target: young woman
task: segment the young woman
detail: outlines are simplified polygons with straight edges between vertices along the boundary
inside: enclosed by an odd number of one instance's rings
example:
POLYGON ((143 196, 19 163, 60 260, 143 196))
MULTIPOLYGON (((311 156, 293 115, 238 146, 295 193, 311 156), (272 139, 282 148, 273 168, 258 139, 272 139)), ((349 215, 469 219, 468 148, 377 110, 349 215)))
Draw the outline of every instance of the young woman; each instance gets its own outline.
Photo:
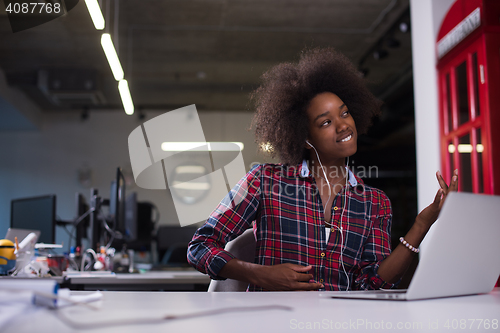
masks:
POLYGON ((254 122, 257 143, 271 148, 271 153, 280 158, 282 164, 261 164, 253 167, 221 202, 201 228, 195 234, 188 249, 188 260, 194 267, 216 279, 231 278, 249 283, 249 290, 351 290, 389 288, 395 287, 417 252, 419 244, 436 219, 448 193, 457 189, 457 176, 455 172, 449 187, 438 172, 437 176, 440 187, 433 202, 417 216, 414 224, 391 254, 390 238, 392 213, 390 201, 382 191, 367 185, 346 168, 348 158, 357 151, 357 136, 366 132, 373 116, 379 112, 380 103, 369 91, 354 67, 346 57, 332 49, 316 49, 303 52, 298 63, 285 63, 275 66, 262 76, 263 84, 253 94, 256 106, 254 122), (254 263, 243 262, 224 250, 225 244, 251 227, 254 220, 257 245, 254 263))

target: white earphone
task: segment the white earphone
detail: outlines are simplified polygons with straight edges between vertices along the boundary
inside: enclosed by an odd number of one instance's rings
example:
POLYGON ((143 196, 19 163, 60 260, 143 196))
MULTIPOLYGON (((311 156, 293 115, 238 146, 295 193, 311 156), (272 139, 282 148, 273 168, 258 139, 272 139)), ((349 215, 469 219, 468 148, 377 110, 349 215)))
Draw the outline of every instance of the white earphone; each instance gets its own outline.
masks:
MULTIPOLYGON (((348 186, 347 182, 348 182, 349 175, 346 175, 346 183, 344 195, 344 204, 341 215, 340 220, 340 228, 332 224, 332 226, 338 229, 341 235, 341 248, 340 259, 343 270, 347 280, 347 290, 349 290, 350 286, 349 276, 348 275, 345 268, 343 258, 344 245, 344 240, 342 222, 344 212, 346 207, 347 199, 348 186)), ((327 183, 329 188, 329 196, 326 204, 328 205, 331 197, 331 193, 332 189, 327 176, 316 149, 307 139, 305 142, 314 149, 327 183)), ((347 157, 347 166, 349 163, 349 157, 347 157)))

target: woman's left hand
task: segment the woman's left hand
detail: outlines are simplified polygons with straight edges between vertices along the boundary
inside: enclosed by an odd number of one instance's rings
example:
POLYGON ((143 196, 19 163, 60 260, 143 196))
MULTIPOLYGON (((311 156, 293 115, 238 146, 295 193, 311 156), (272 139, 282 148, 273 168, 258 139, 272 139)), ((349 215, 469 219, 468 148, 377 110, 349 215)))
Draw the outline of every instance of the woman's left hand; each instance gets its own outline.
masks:
POLYGON ((440 188, 437 193, 433 202, 428 206, 420 212, 416 219, 416 223, 420 223, 423 227, 428 229, 437 219, 439 215, 441 209, 448 194, 453 191, 457 191, 458 187, 458 170, 455 170, 449 187, 447 184, 438 170, 436 174, 437 179, 440 185, 440 188))

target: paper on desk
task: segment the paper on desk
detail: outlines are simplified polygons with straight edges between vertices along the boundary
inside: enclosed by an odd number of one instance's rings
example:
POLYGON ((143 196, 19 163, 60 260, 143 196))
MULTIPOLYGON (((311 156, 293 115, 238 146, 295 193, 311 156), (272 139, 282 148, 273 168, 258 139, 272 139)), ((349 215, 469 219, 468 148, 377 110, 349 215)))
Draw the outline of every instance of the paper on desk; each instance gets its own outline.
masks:
POLYGON ((99 300, 103 297, 102 293, 98 291, 90 294, 82 295, 71 295, 70 289, 58 289, 54 287, 56 283, 53 281, 33 280, 18 280, 2 281, 0 288, 0 331, 14 318, 18 315, 27 311, 34 311, 41 306, 44 307, 64 307, 78 303, 87 303, 99 300))
POLYGON ((65 307, 71 305, 75 305, 74 301, 75 302, 82 303, 88 303, 100 300, 102 299, 103 295, 99 290, 93 293, 84 295, 71 295, 70 290, 68 289, 60 289, 58 292, 58 297, 62 297, 57 300, 57 308, 65 307))
POLYGON ((32 302, 33 297, 33 293, 28 291, 22 292, 12 292, 4 291, 0 290, 0 333, 8 323, 8 322, 14 318, 18 315, 33 307, 32 302))
POLYGON ((29 301, 34 304, 39 305, 52 307, 56 306, 56 302, 55 297, 59 288, 58 284, 55 280, 45 279, 34 279, 14 279, 2 280, 0 287, 0 291, 13 294, 15 296, 17 292, 26 292, 30 293, 31 297, 29 301), (48 295, 45 297, 41 295, 48 295))

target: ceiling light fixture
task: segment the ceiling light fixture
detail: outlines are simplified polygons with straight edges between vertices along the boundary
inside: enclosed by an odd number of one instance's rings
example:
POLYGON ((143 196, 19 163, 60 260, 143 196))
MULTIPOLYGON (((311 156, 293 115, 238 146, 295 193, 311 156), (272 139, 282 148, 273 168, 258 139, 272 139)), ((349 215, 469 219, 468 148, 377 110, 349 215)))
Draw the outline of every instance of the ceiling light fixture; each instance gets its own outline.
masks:
POLYGON ((134 106, 129 89, 128 83, 127 80, 120 80, 118 86, 119 91, 124 108, 126 114, 131 116, 134 112, 134 106))
POLYGON ((179 166, 175 168, 175 173, 178 174, 197 174, 204 175, 206 171, 205 167, 201 166, 191 165, 185 165, 183 166, 179 166))
POLYGON ((106 33, 104 33, 101 38, 101 44, 102 46, 113 74, 115 78, 118 82, 124 78, 124 73, 119 59, 115 49, 110 35, 106 33))
POLYGON ((161 149, 164 151, 226 151, 242 151, 244 148, 244 144, 241 142, 163 142, 161 145, 161 149))
POLYGON ((97 0, 85 0, 86 4, 92 20, 96 29, 99 30, 103 30, 105 26, 105 21, 100 8, 99 4, 97 0))
POLYGON ((189 190, 209 190, 210 188, 210 183, 204 182, 184 182, 174 181, 172 186, 176 189, 189 190))
MULTIPOLYGON (((458 153, 471 153, 473 150, 473 146, 470 144, 459 144, 457 148, 454 144, 449 144, 448 147, 448 152, 451 153, 456 153, 454 152, 458 151, 458 153)), ((484 146, 481 144, 477 144, 476 146, 476 150, 478 153, 482 153, 484 150, 484 146)))
POLYGON ((399 30, 403 33, 407 33, 410 29, 410 25, 406 22, 401 22, 399 25, 399 30))

